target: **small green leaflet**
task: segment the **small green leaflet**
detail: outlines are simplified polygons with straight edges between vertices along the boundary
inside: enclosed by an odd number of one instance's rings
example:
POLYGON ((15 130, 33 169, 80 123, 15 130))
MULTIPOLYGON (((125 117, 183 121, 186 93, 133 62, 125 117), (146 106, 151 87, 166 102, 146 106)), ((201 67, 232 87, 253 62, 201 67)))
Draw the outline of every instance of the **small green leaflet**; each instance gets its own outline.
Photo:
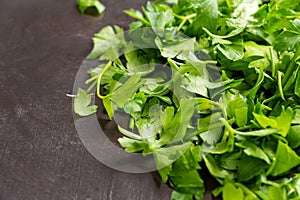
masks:
POLYGON ((248 181, 252 179, 265 171, 268 167, 268 166, 263 160, 244 154, 241 157, 240 164, 237 171, 238 175, 238 180, 241 181, 248 181))
POLYGON ((173 193, 172 191, 171 200, 190 200, 194 197, 193 196, 192 194, 188 194, 180 193, 176 191, 174 191, 173 193))
POLYGON ((74 99, 74 112, 80 116, 87 116, 96 113, 97 111, 98 106, 94 105, 89 106, 91 102, 92 98, 92 95, 87 93, 86 91, 79 88, 76 96, 74 99))
POLYGON ((101 29, 98 33, 97 32, 93 38, 93 41, 94 45, 92 50, 88 57, 89 58, 95 58, 104 55, 108 49, 112 48, 115 52, 119 52, 119 48, 121 48, 124 44, 124 40, 121 28, 117 26, 111 27, 113 26, 108 26, 101 29))
POLYGON ((88 8, 95 8, 97 12, 97 14, 102 14, 104 12, 105 8, 105 7, 101 2, 100 4, 99 0, 78 0, 78 9, 82 15, 83 14, 87 11, 88 8))
POLYGON ((291 127, 287 136, 287 139, 289 143, 290 147, 294 148, 298 148, 300 145, 300 125, 296 125, 291 127))
POLYGON ((237 146, 244 148, 243 152, 247 155, 250 156, 264 160, 267 164, 270 164, 271 162, 269 158, 263 150, 255 144, 249 141, 243 141, 242 143, 238 143, 237 146))
POLYGON ((293 110, 290 108, 286 109, 286 111, 283 107, 281 114, 276 118, 271 118, 267 117, 262 114, 258 114, 254 113, 253 114, 255 118, 258 122, 263 128, 276 128, 279 130, 278 133, 285 137, 288 133, 293 117, 293 110))
POLYGON ((244 191, 240 188, 236 188, 232 183, 228 183, 222 188, 223 192, 222 194, 223 200, 233 200, 231 199, 240 200, 244 200, 245 198, 243 192, 244 191))
POLYGON ((279 140, 278 145, 276 152, 276 159, 274 163, 273 162, 272 170, 270 174, 274 176, 280 175, 287 172, 294 167, 300 164, 300 157, 286 144, 280 141, 279 140))
POLYGON ((136 75, 131 76, 123 85, 115 89, 115 90, 112 94, 112 101, 116 103, 119 107, 123 107, 128 100, 132 95, 135 92, 142 86, 143 82, 140 81, 140 75, 138 74, 134 74, 136 75))

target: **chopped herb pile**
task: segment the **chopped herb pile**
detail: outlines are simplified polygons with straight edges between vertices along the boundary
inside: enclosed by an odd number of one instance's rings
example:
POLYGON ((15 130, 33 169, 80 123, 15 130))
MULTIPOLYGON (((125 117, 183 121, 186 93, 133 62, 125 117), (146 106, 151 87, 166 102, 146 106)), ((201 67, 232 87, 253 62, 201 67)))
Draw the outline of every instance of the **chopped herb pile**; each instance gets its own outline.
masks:
POLYGON ((90 78, 87 82, 90 86, 87 91, 79 90, 74 102, 74 111, 82 117, 96 112, 96 106, 89 106, 91 99, 90 93, 95 87, 97 97, 101 99, 109 117, 113 118, 116 111, 122 110, 130 116, 129 127, 118 127, 123 136, 117 141, 129 152, 140 152, 153 155, 163 183, 168 183, 174 190, 171 196, 171 200, 202 200, 206 186, 199 173, 201 162, 205 165, 210 173, 221 184, 212 192, 216 196, 220 196, 225 200, 261 199, 270 200, 299 199, 300 195, 300 7, 299 0, 275 0, 265 3, 258 0, 173 0, 165 1, 149 2, 142 11, 126 9, 125 13, 137 20, 131 23, 128 35, 118 26, 107 26, 93 37, 94 47, 88 58, 98 58, 105 63, 89 70, 90 78))

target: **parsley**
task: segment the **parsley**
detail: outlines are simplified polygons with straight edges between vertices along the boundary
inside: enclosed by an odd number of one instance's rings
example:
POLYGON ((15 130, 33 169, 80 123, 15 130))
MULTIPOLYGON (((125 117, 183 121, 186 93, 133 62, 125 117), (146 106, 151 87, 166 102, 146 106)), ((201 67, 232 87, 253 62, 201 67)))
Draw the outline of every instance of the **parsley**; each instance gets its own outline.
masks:
POLYGON ((78 3, 78 9, 81 14, 87 13, 88 14, 94 15, 98 15, 103 13, 105 9, 105 6, 98 0, 78 0, 77 5, 78 3))
POLYGON ((117 140, 127 152, 140 152, 153 155, 163 182, 174 188, 171 199, 176 200, 203 199, 205 184, 200 174, 200 163, 205 164, 210 173, 221 184, 212 192, 216 196, 222 196, 223 200, 239 199, 299 199, 300 193, 300 58, 300 8, 298 0, 273 0, 268 3, 263 3, 259 0, 232 0, 228 1, 206 0, 170 0, 166 1, 149 2, 142 11, 126 9, 125 13, 137 20, 130 24, 130 30, 126 32, 118 26, 106 26, 93 37, 94 47, 88 58, 99 59, 105 63, 89 70, 90 78, 87 82, 90 86, 87 92, 79 89, 74 104, 74 111, 82 117, 96 112, 96 106, 89 106, 92 97, 87 93, 95 86, 97 97, 101 99, 109 117, 113 118, 116 111, 123 111, 131 117, 128 127, 118 127, 123 136, 117 140), (100 87, 104 92, 100 94, 100 87))
POLYGON ((77 95, 75 96, 74 103, 74 112, 79 115, 82 116, 87 116, 92 114, 96 112, 98 107, 98 106, 95 105, 89 106, 91 102, 92 98, 92 96, 86 92, 86 91, 79 88, 78 91, 77 95))

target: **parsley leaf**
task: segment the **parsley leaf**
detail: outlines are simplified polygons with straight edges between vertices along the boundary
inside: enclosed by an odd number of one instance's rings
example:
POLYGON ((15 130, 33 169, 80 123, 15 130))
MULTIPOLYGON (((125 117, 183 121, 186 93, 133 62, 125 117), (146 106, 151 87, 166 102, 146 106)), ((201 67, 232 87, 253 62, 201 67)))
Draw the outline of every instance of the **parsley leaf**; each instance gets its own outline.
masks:
POLYGON ((87 12, 87 9, 91 8, 95 8, 96 10, 97 14, 102 14, 104 11, 105 10, 105 6, 101 3, 100 4, 99 0, 78 0, 78 10, 79 10, 81 14, 83 14, 87 12))
POLYGON ((96 113, 98 106, 95 105, 89 106, 91 102, 92 98, 92 96, 86 92, 86 91, 79 88, 76 96, 74 99, 74 112, 80 116, 87 116, 96 113))

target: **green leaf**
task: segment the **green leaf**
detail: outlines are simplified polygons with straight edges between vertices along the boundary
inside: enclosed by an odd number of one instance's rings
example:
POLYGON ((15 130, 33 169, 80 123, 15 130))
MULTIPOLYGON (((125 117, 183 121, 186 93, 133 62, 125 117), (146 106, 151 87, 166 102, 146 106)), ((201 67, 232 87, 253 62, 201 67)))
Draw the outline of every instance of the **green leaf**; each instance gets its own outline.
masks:
POLYGON ((121 137, 123 138, 119 138, 118 141, 123 148, 128 152, 135 152, 144 151, 148 151, 149 147, 147 143, 144 141, 137 140, 128 138, 129 137, 121 137))
MULTIPOLYGON (((140 122, 136 124, 138 128, 139 133, 144 140, 149 144, 150 149, 156 149, 158 145, 157 146, 155 142, 156 140, 156 134, 160 131, 160 127, 161 128, 159 123, 154 120, 156 119, 150 119, 154 122, 150 123, 146 123, 141 120, 142 121, 138 121, 140 122)), ((150 108, 157 107, 159 106, 154 106, 150 108)))
POLYGON ((243 190, 234 186, 232 183, 226 183, 222 189, 222 194, 223 200, 242 200, 246 199, 244 197, 243 190))
POLYGON ((186 143, 178 145, 170 146, 169 146, 162 148, 161 148, 154 152, 154 157, 156 162, 157 168, 157 169, 161 169, 165 167, 170 165, 180 157, 190 148, 192 144, 188 142, 186 143))
POLYGON ((176 191, 173 191, 171 195, 171 200, 191 200, 193 198, 193 194, 190 194, 180 193, 176 191))
POLYGON ((255 144, 249 141, 244 141, 242 142, 237 144, 237 146, 244 148, 243 152, 247 155, 250 156, 264 160, 266 163, 270 164, 271 162, 269 158, 263 150, 255 144))
POLYGON ((245 25, 251 21, 253 20, 253 14, 256 13, 259 8, 259 4, 262 2, 259 0, 249 0, 245 1, 237 1, 240 3, 235 3, 235 8, 232 14, 232 17, 240 19, 239 20, 239 24, 241 25, 245 25))
POLYGON ((226 112, 227 110, 227 115, 231 118, 235 116, 235 113, 237 109, 244 108, 242 107, 246 106, 246 104, 245 99, 244 99, 240 96, 238 96, 233 99, 228 101, 227 103, 226 112))
POLYGON ((261 59, 255 60, 249 63, 248 67, 250 68, 254 68, 261 69, 259 68, 265 69, 269 67, 270 65, 270 64, 269 60, 268 60, 264 58, 265 59, 261 59))
POLYGON ((172 168, 172 165, 167 165, 166 167, 160 168, 159 167, 157 168, 161 178, 162 183, 167 183, 168 179, 168 176, 172 168))
POLYGON ((262 114, 258 114, 254 113, 253 114, 257 122, 264 128, 276 128, 278 129, 278 133, 285 137, 287 134, 289 130, 290 126, 292 122, 293 116, 293 110, 290 108, 286 109, 286 111, 283 107, 281 114, 276 118, 271 118, 267 117, 262 114))
POLYGON ((246 125, 248 121, 248 107, 244 107, 236 109, 235 108, 235 112, 234 115, 235 113, 236 122, 239 127, 243 127, 246 126, 246 125))
POLYGON ((104 12, 105 8, 105 7, 101 2, 100 4, 99 0, 78 0, 77 5, 78 3, 78 9, 80 12, 82 14, 86 12, 88 8, 92 8, 92 7, 96 9, 97 10, 97 14, 100 14, 104 12))
POLYGON ((116 65, 121 66, 123 66, 122 62, 120 61, 119 56, 117 50, 112 47, 109 47, 105 52, 104 54, 100 56, 99 60, 109 60, 113 61, 116 65))
POLYGON ((259 45, 257 44, 253 41, 249 41, 244 43, 245 53, 245 58, 247 58, 257 56, 262 58, 266 57, 267 58, 271 58, 270 51, 271 46, 259 45))
POLYGON ((270 200, 287 200, 286 195, 286 193, 285 189, 276 187, 274 186, 270 186, 268 190, 268 192, 270 200))
POLYGON ((173 165, 172 170, 170 173, 170 178, 172 183, 175 187, 178 190, 182 190, 182 192, 187 192, 189 191, 193 193, 193 192, 197 192, 198 189, 204 187, 204 183, 196 169, 186 169, 183 164, 182 166, 182 162, 181 160, 177 160, 173 165))
POLYGON ((171 10, 167 10, 164 12, 146 12, 147 18, 148 18, 151 25, 155 32, 158 31, 158 32, 163 31, 164 31, 165 27, 172 24, 173 21, 175 20, 173 14, 172 10, 170 9, 171 10))
POLYGON ((144 81, 140 81, 141 77, 139 74, 134 74, 128 78, 124 84, 117 88, 112 92, 111 100, 115 103, 121 108, 126 104, 126 103, 138 89, 142 86, 143 82, 144 81))
POLYGON ((283 174, 287 172, 294 167, 300 164, 300 157, 286 144, 280 141, 279 140, 278 145, 276 152, 276 159, 274 162, 271 173, 269 173, 273 176, 277 176, 283 174))
MULTIPOLYGON (((297 96, 300 97, 300 70, 298 70, 296 81, 295 86, 295 90, 294 91, 297 96)), ((299 65, 300 63, 296 63, 299 65)))
POLYGON ((134 47, 131 47, 132 49, 127 48, 129 49, 125 52, 125 57, 127 62, 126 65, 130 73, 140 73, 143 75, 149 74, 150 73, 154 71, 155 69, 153 65, 149 64, 150 60, 148 57, 145 57, 145 54, 139 50, 135 50, 134 51, 134 47))
POLYGON ((295 19, 287 29, 283 31, 275 38, 274 43, 275 49, 279 50, 280 51, 296 49, 297 45, 300 41, 300 19, 295 19))
POLYGON ((74 112, 80 116, 87 116, 96 113, 97 111, 98 106, 95 105, 89 106, 91 102, 92 98, 92 96, 85 91, 80 88, 79 88, 76 96, 74 99, 74 112))
MULTIPOLYGON (((194 195, 196 199, 202 199, 205 190, 204 189, 204 184, 197 170, 200 169, 198 162, 201 161, 200 154, 200 146, 196 147, 192 145, 188 151, 182 152, 181 157, 173 163, 171 170, 169 174, 170 182, 177 192, 185 194, 190 194, 194 195)), ((184 196, 178 194, 177 198, 181 197, 185 197, 184 196)))
POLYGON ((293 117, 292 124, 300 124, 300 109, 296 109, 295 112, 294 119, 293 117))
POLYGON ((298 126, 291 126, 288 134, 287 137, 288 143, 289 141, 289 146, 292 148, 296 148, 300 146, 300 125, 296 125, 298 126))
POLYGON ((180 59, 185 60, 191 52, 194 52, 194 47, 196 43, 195 38, 183 39, 179 41, 174 42, 170 44, 166 44, 162 43, 161 39, 157 38, 156 37, 155 42, 157 46, 160 50, 161 51, 161 55, 166 58, 173 58, 177 57, 180 59))
POLYGON ((185 136, 188 126, 193 115, 194 114, 196 101, 193 99, 182 99, 180 102, 180 106, 179 110, 174 117, 174 121, 172 121, 172 125, 173 124, 170 130, 171 132, 175 133, 174 137, 172 141, 174 142, 181 141, 185 136))
MULTIPOLYGON (((276 37, 278 34, 278 32, 280 32, 286 28, 290 25, 290 20, 285 16, 289 16, 293 14, 294 12, 291 10, 283 8, 282 9, 274 8, 276 9, 271 9, 266 17, 268 19, 267 23, 264 24, 264 28, 266 33, 271 35, 274 34, 274 36, 272 37, 276 37)), ((272 43, 275 38, 267 38, 268 42, 269 40, 271 44, 272 43)), ((265 20, 262 21, 265 22, 265 20)))
POLYGON ((203 29, 212 39, 212 43, 213 45, 217 44, 216 47, 227 59, 234 61, 241 59, 244 55, 243 42, 243 38, 237 35, 244 29, 243 27, 239 27, 239 28, 231 32, 227 35, 222 36, 220 35, 216 35, 209 32, 210 31, 204 28, 203 29))
POLYGON ((218 178, 223 178, 223 179, 227 178, 231 179, 230 178, 234 177, 233 173, 230 171, 224 169, 219 166, 215 160, 212 155, 208 154, 209 155, 203 156, 203 158, 208 169, 211 175, 212 175, 218 178))
POLYGON ((299 7, 299 1, 295 0, 279 0, 275 1, 272 1, 271 4, 271 8, 274 9, 286 8, 289 9, 295 9, 298 5, 299 7))
POLYGON ((125 129, 124 129, 120 126, 118 126, 118 129, 122 134, 131 139, 138 140, 140 140, 141 142, 142 138, 142 137, 125 129))
POLYGON ((160 118, 162 122, 164 129, 169 129, 171 127, 173 116, 174 118, 174 107, 169 107, 171 106, 165 108, 167 109, 163 110, 165 111, 161 113, 160 118))
POLYGON ((244 55, 243 45, 243 41, 242 38, 235 38, 231 40, 229 44, 225 44, 219 43, 216 47, 220 52, 221 53, 228 59, 234 61, 241 59, 244 55))
POLYGON ((116 52, 118 53, 120 48, 124 45, 125 41, 123 31, 120 27, 116 26, 112 27, 113 26, 106 26, 93 36, 93 48, 91 52, 88 57, 89 58, 93 59, 98 57, 104 55, 109 48, 111 48, 116 52))
POLYGON ((102 99, 103 104, 108 115, 111 120, 114 115, 114 109, 113 104, 110 98, 106 97, 102 99))
POLYGON ((278 126, 278 124, 276 120, 271 118, 269 118, 262 114, 253 113, 253 115, 257 122, 264 128, 277 128, 278 126))
POLYGON ((268 166, 263 160, 249 156, 248 157, 245 153, 241 158, 240 164, 238 168, 238 180, 241 181, 247 181, 260 174, 266 170, 268 166))
POLYGON ((194 113, 195 107, 195 106, 197 102, 195 99, 182 99, 180 102, 180 107, 177 113, 173 116, 172 117, 174 110, 170 108, 167 108, 165 112, 161 117, 163 123, 164 129, 158 142, 162 145, 179 142, 180 141, 182 141, 185 136, 192 117, 194 113))
POLYGON ((231 153, 227 152, 218 157, 218 164, 225 169, 230 170, 237 170, 238 166, 239 166, 240 160, 242 153, 242 151, 237 151, 239 152, 233 152, 231 153))
POLYGON ((199 37, 205 32, 201 28, 205 28, 209 30, 210 32, 215 33, 216 31, 218 16, 218 1, 216 0, 201 0, 203 1, 198 1, 192 2, 194 1, 188 1, 189 4, 190 2, 192 6, 196 5, 198 7, 195 7, 196 12, 197 16, 189 26, 186 32, 189 35, 195 35, 199 37))
POLYGON ((205 77, 197 76, 191 74, 187 76, 188 82, 183 84, 184 89, 195 94, 198 94, 205 97, 208 97, 208 91, 207 84, 210 82, 205 77))
POLYGON ((279 133, 283 136, 285 137, 288 133, 289 129, 293 119, 294 114, 292 109, 290 107, 286 109, 283 108, 281 114, 276 119, 278 126, 279 130, 280 129, 279 133))
POLYGON ((190 148, 191 144, 192 143, 183 143, 185 144, 171 146, 162 148, 157 150, 153 154, 158 171, 164 183, 168 180, 168 176, 170 173, 172 169, 172 163, 176 161, 183 154, 190 148))

